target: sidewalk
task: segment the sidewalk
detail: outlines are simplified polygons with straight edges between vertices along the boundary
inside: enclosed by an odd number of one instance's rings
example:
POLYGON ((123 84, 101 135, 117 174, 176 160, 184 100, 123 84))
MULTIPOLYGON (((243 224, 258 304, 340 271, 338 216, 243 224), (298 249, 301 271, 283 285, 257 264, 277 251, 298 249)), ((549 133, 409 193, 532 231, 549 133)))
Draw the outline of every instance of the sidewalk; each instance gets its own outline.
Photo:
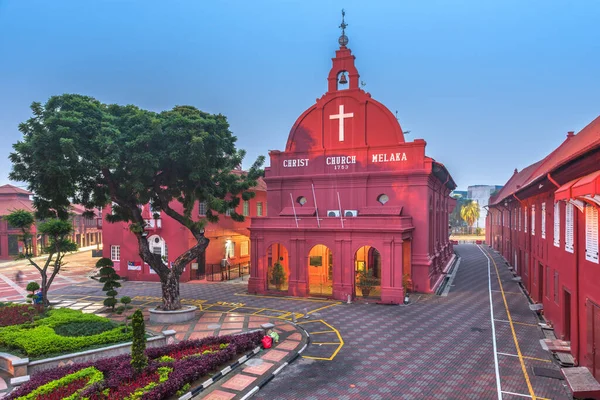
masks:
MULTIPOLYGON (((14 266, 25 265, 29 265, 29 261, 26 259, 21 259, 17 260, 0 260, 0 269, 14 266)), ((94 250, 97 248, 94 244, 93 246, 89 246, 80 248, 75 252, 69 254, 69 255, 74 254, 82 253, 94 250)), ((33 262, 34 261, 46 260, 49 255, 45 254, 32 258, 33 262)))

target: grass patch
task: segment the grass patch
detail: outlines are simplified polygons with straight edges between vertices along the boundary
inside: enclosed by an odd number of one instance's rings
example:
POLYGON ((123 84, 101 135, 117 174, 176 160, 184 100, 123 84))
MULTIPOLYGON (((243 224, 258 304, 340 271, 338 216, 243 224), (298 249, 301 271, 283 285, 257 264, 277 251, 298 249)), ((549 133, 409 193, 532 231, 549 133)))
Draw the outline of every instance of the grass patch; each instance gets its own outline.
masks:
POLYGON ((91 336, 100 334, 104 332, 112 330, 119 326, 119 325, 111 321, 91 321, 89 322, 72 322, 59 325, 54 328, 55 333, 61 336, 73 337, 84 336, 91 336))

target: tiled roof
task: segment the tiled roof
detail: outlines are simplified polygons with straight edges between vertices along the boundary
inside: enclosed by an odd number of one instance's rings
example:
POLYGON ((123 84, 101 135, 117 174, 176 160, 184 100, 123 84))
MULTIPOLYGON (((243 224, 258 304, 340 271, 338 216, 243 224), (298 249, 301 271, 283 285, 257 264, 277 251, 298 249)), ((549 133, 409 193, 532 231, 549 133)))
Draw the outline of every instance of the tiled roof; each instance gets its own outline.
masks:
POLYGON ((4 216, 9 214, 14 211, 20 209, 28 211, 33 212, 33 206, 31 201, 27 201, 18 199, 9 199, 11 200, 0 201, 0 216, 4 216))
POLYGON ((569 135, 565 141, 547 156, 536 163, 529 166, 511 177, 502 190, 495 196, 490 199, 490 204, 497 204, 521 189, 532 184, 538 179, 542 177, 582 155, 596 148, 600 147, 600 115, 575 135, 569 135))
POLYGON ((0 186, 0 194, 21 194, 32 195, 32 193, 28 191, 9 184, 5 184, 5 185, 0 186))

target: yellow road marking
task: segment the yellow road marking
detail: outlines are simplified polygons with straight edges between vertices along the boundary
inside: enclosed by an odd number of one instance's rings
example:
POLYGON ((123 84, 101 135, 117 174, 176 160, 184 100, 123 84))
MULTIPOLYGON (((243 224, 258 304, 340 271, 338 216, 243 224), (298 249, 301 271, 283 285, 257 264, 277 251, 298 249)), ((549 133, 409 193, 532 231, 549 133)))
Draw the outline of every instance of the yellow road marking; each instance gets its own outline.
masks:
POLYGON ((331 333, 335 333, 335 331, 331 330, 327 331, 323 331, 315 332, 310 332, 308 333, 312 335, 314 334, 318 334, 331 333))
POLYGON ((266 308, 262 308, 257 311, 251 314, 254 315, 255 315, 263 311, 267 310, 266 308))
POLYGON ((316 309, 311 311, 308 311, 307 314, 311 314, 324 309, 338 305, 340 303, 333 303, 335 304, 330 304, 316 309))
POLYGON ((233 295, 238 296, 244 296, 260 298, 270 298, 282 300, 295 301, 305 301, 314 302, 329 303, 333 303, 340 304, 341 302, 333 300, 320 299, 308 298, 296 298, 280 296, 258 295, 249 294, 245 293, 236 293, 233 295))
MULTIPOLYGON (((537 358, 533 357, 525 356, 523 356, 523 358, 536 361, 547 362, 551 362, 550 360, 537 358)), ((517 355, 506 353, 497 352, 497 354, 501 355, 514 357, 518 357, 518 355, 517 355)))
MULTIPOLYGON (((512 321, 512 323, 521 325, 534 327, 538 328, 540 326, 535 324, 531 324, 520 322, 512 321)), ((493 319, 497 322, 502 322, 509 323, 510 321, 498 319, 493 319)))
MULTIPOLYGON (((499 276, 499 271, 496 263, 492 255, 484 249, 485 252, 487 253, 494 265, 495 271, 496 269, 497 278, 505 307, 513 338, 516 347, 517 353, 530 395, 533 400, 536 400, 536 397, 530 381, 524 361, 523 356, 521 352, 520 347, 515 331, 514 326, 507 302, 506 297, 504 293, 503 286, 499 276)), ((479 247, 483 249, 480 245, 479 247)))

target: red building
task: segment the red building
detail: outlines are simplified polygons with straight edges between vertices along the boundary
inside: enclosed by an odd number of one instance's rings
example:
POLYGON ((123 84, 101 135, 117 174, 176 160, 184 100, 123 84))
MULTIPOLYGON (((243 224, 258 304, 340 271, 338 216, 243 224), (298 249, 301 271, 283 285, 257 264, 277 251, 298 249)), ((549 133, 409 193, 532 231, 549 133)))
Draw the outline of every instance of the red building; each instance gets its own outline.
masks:
MULTIPOLYGON (((9 260, 13 259, 24 250, 23 243, 19 240, 20 230, 12 228, 2 217, 7 215, 16 210, 24 210, 33 212, 33 204, 30 198, 31 192, 21 189, 12 185, 7 184, 0 187, 0 260, 9 260)), ((35 236, 36 231, 34 226, 31 233, 35 236)), ((34 245, 34 253, 35 255, 38 247, 34 245)))
POLYGON ((85 208, 80 205, 73 205, 72 210, 73 214, 72 218, 73 228, 73 232, 71 240, 75 242, 80 248, 98 247, 102 247, 102 229, 101 218, 88 217, 84 217, 85 208))
POLYGON ((294 296, 323 296, 342 299, 362 293, 357 281, 361 271, 371 271, 379 283, 369 293, 387 303, 401 303, 403 299, 403 281, 412 285, 415 291, 433 292, 454 255, 448 233, 448 216, 454 204, 448 194, 457 186, 444 166, 425 155, 426 142, 420 138, 408 143, 394 114, 359 87, 359 76, 351 50, 346 47, 348 39, 343 33, 328 78, 328 91, 299 117, 292 128, 284 151, 270 151, 270 166, 265 170, 268 204, 268 217, 251 221, 252 260, 249 293, 283 293, 294 296), (285 277, 281 282, 273 277, 281 264, 285 277))
MULTIPOLYGON (((249 229, 250 217, 260 217, 266 214, 266 188, 261 178, 257 187, 253 188, 255 196, 252 200, 241 201, 236 212, 247 217, 244 222, 235 222, 227 215, 221 215, 218 224, 208 223, 205 229, 205 235, 210 241, 209 245, 201 258, 186 268, 180 280, 184 282, 195 279, 221 280, 234 266, 237 271, 247 271, 250 258, 249 229), (231 268, 222 268, 222 263, 228 264, 231 268)), ((103 256, 111 259, 120 275, 136 281, 159 281, 158 275, 140 258, 137 240, 134 234, 130 232, 127 223, 104 223, 102 224, 103 242, 103 256)), ((151 250, 157 254, 161 254, 169 264, 178 256, 190 248, 196 243, 191 233, 176 221, 161 212, 154 212, 149 205, 143 205, 142 214, 146 221, 146 229, 151 250)), ((199 220, 205 215, 206 209, 204 204, 197 204, 193 212, 199 220)), ((183 206, 175 201, 172 206, 177 212, 183 212, 183 206)), ((104 214, 111 212, 110 206, 104 209, 104 214)))
POLYGON ((597 379, 600 378, 600 332, 600 268, 598 256, 598 211, 600 204, 600 116, 577 134, 569 132, 565 141, 544 159, 514 174, 499 193, 491 198, 487 222, 487 241, 513 265, 533 300, 542 304, 545 317, 554 327, 556 335, 571 342, 572 355, 580 365, 589 367, 597 379))

